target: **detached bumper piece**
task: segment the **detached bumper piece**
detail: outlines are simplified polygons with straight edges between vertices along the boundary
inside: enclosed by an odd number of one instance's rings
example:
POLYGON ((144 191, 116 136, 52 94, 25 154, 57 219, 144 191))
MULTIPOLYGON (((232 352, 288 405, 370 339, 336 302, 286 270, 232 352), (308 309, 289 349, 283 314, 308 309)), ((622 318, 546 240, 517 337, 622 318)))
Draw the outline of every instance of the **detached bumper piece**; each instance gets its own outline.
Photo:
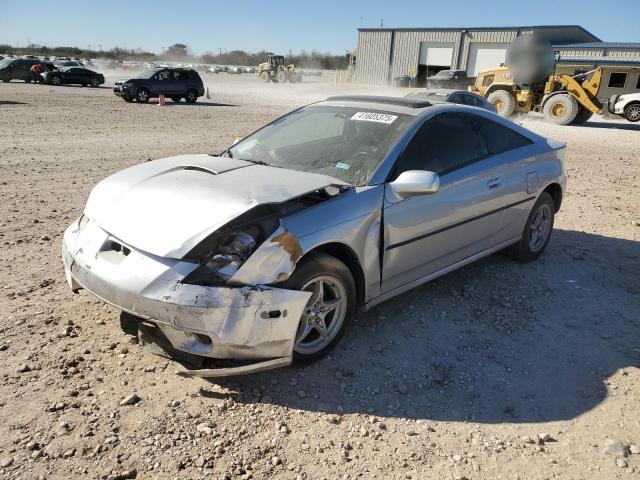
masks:
POLYGON ((84 288, 102 300, 141 319, 157 328, 173 349, 187 354, 215 359, 250 361, 255 363, 238 367, 220 369, 188 370, 180 374, 188 376, 215 377, 250 373, 290 364, 293 356, 293 345, 300 318, 311 293, 275 288, 267 286, 211 287, 183 284, 182 280, 196 268, 197 264, 174 259, 159 258, 124 244, 85 218, 71 225, 64 234, 63 259, 68 283, 73 290, 84 288))

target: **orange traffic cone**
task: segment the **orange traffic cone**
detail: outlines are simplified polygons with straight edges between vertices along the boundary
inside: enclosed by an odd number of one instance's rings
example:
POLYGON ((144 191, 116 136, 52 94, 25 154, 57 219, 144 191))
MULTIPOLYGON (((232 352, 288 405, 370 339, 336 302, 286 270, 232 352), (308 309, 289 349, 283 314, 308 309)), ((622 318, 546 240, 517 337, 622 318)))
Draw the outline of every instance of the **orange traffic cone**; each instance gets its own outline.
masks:
POLYGON ((161 106, 165 106, 165 99, 164 95, 160 94, 159 97, 159 101, 158 105, 161 106))

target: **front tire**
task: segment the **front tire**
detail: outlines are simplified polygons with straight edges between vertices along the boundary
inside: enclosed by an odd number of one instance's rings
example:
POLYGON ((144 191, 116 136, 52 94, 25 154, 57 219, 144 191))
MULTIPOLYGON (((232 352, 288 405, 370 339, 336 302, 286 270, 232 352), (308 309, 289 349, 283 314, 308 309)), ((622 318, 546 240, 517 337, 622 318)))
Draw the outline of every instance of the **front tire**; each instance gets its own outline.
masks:
POLYGON ((580 105, 578 103, 575 98, 567 94, 557 94, 548 99, 543 106, 543 113, 546 121, 559 125, 568 125, 574 121, 578 114, 580 105))
POLYGON ((505 90, 496 90, 487 96, 487 100, 495 106, 499 115, 506 118, 512 116, 515 110, 515 100, 512 94, 505 90))
POLYGON ((316 361, 328 353, 339 341, 356 312, 356 291, 355 282, 349 269, 342 261, 324 253, 317 252, 309 255, 300 261, 291 277, 283 284, 283 288, 312 291, 312 295, 301 317, 294 344, 294 361, 304 363, 316 361))
POLYGON ((529 262, 538 258, 544 251, 549 241, 553 229, 555 213, 555 205, 550 193, 543 192, 534 205, 530 213, 525 226, 521 240, 509 248, 508 253, 517 260, 523 262, 529 262))
POLYGON ((149 100, 149 94, 148 90, 144 88, 140 88, 136 94, 136 100, 140 103, 147 103, 149 100))
POLYGON ((572 123, 573 124, 577 125, 585 123, 591 118, 593 114, 591 111, 584 107, 580 105, 578 113, 574 119, 572 123))
POLYGON ((634 103, 626 106, 624 110, 624 115, 626 120, 634 123, 640 121, 640 103, 634 103))
POLYGON ((100 80, 96 78, 93 78, 90 83, 92 87, 97 88, 100 86, 100 80))

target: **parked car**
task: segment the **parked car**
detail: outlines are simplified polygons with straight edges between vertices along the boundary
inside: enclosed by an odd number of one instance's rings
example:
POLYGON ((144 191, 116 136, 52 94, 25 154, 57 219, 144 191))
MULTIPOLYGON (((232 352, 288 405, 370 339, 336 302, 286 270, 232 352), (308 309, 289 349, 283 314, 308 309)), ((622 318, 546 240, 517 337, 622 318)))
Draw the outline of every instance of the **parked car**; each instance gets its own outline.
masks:
POLYGON ((473 79, 468 77, 466 71, 462 70, 441 70, 434 75, 426 78, 426 84, 427 88, 440 88, 463 89, 467 90, 467 87, 473 84, 473 79))
POLYGON ((463 90, 445 89, 427 89, 425 90, 419 90, 408 94, 407 97, 432 101, 450 102, 483 108, 494 113, 498 113, 495 106, 484 98, 474 93, 463 90))
POLYGON ((640 121, 640 93, 632 93, 630 94, 616 95, 612 96, 609 102, 609 112, 616 115, 620 115, 630 122, 636 122, 640 121))
POLYGON ((43 80, 46 83, 56 86, 64 84, 78 84, 84 86, 89 85, 93 87, 98 87, 106 82, 105 81, 103 74, 85 68, 71 67, 63 67, 57 70, 47 71, 42 74, 43 80))
POLYGON ((179 68, 162 68, 146 70, 136 77, 126 80, 118 80, 114 87, 114 93, 129 102, 135 100, 141 103, 146 103, 151 98, 156 98, 162 94, 177 102, 183 98, 189 103, 195 103, 199 97, 204 95, 204 86, 200 76, 195 70, 179 68))
POLYGON ((252 372, 289 364, 292 360, 307 362, 320 358, 335 345, 358 310, 367 308, 506 247, 517 260, 532 261, 542 254, 550 238, 555 216, 561 205, 566 181, 563 165, 566 144, 548 139, 479 108, 407 98, 351 96, 331 98, 293 111, 238 142, 218 156, 202 154, 181 155, 132 166, 101 181, 92 190, 82 215, 65 231, 62 251, 67 280, 73 292, 83 288, 125 312, 120 319, 127 331, 144 331, 144 339, 191 356, 251 361, 243 366, 225 369, 186 370, 183 375, 214 376, 252 372))
POLYGON ((22 80, 28 83, 32 81, 33 79, 30 69, 34 65, 42 62, 37 59, 17 58, 7 58, 0 61, 0 79, 4 82, 8 82, 12 80, 22 80))
POLYGON ((65 61, 58 61, 54 62, 55 64, 58 68, 67 67, 76 67, 83 68, 86 66, 81 61, 69 60, 65 61))

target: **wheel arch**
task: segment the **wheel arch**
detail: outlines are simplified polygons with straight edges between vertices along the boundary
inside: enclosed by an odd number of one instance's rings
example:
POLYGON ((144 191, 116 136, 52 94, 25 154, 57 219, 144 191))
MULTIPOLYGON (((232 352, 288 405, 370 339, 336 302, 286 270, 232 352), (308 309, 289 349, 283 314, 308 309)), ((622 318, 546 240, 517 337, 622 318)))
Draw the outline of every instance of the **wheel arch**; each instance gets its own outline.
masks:
POLYGON ((514 86, 512 84, 494 83, 490 85, 482 96, 486 99, 490 94, 495 92, 496 91, 502 90, 507 91, 507 92, 512 94, 514 90, 514 86))
POLYGON ((554 203, 554 207, 556 214, 560 209, 563 198, 563 194, 562 187, 557 183, 551 183, 544 189, 542 193, 548 193, 552 198, 554 203))
POLYGON ((332 242, 319 245, 308 251, 304 255, 300 260, 301 261, 310 254, 316 252, 321 252, 336 258, 345 264, 353 276, 356 287, 357 306, 363 305, 365 297, 365 275, 360 261, 354 250, 349 246, 343 243, 337 242, 332 242))

